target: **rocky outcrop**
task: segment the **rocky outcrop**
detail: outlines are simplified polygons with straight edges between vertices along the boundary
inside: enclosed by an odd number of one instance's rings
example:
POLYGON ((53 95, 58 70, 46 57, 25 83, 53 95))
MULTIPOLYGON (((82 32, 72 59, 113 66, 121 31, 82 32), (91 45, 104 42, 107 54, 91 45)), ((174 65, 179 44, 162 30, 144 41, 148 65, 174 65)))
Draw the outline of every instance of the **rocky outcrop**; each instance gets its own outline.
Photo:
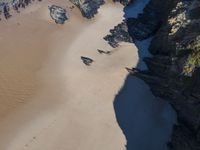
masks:
POLYGON ((111 34, 108 35, 103 38, 114 48, 118 47, 119 45, 119 43, 124 42, 128 42, 132 43, 133 41, 128 32, 127 24, 125 20, 123 22, 114 27, 114 29, 111 29, 110 32, 111 34))
MULTIPOLYGON (((143 40, 155 34, 167 18, 170 10, 176 3, 179 0, 150 0, 150 1, 147 5, 143 11, 143 13, 138 15, 138 18, 129 18, 122 23, 114 27, 114 29, 110 30, 110 34, 103 38, 114 48, 118 46, 120 42, 132 42, 135 40, 143 40)), ((122 3, 126 5, 130 2, 134 2, 132 1, 120 1, 122 3)), ((113 0, 115 1, 119 1, 120 0, 113 0)))
POLYGON ((50 8, 49 6, 50 14, 51 18, 58 24, 64 24, 64 23, 68 18, 66 15, 67 11, 66 13, 66 10, 58 6, 54 5, 53 4, 50 8))
POLYGON ((129 30, 130 35, 135 39, 139 40, 143 40, 156 33, 156 32, 162 24, 167 17, 168 13, 170 9, 178 0, 150 0, 150 1, 145 8, 144 7, 143 13, 138 15, 138 18, 129 18, 127 21, 127 23, 129 30))
POLYGON ((97 14, 99 7, 105 3, 105 1, 103 0, 70 0, 71 2, 79 8, 83 16, 89 19, 93 18, 95 14, 97 14))
MULTIPOLYGON (((2 13, 6 20, 7 19, 11 17, 10 10, 12 8, 19 13, 20 8, 24 8, 31 4, 33 1, 36 1, 34 0, 14 0, 10 1, 0 1, 0 16, 2 13)), ((38 1, 43 1, 41 0, 36 0, 38 1)))
POLYGON ((132 0, 112 0, 115 2, 119 2, 125 6, 134 1, 132 0))
MULTIPOLYGON (((104 4, 106 2, 103 0, 70 0, 71 2, 79 8, 83 16, 89 19, 93 18, 95 14, 99 13, 98 12, 98 8, 99 10, 100 6, 104 4)), ((119 2, 125 6, 129 4, 129 3, 133 1, 134 0, 112 0, 115 2, 119 2)))
POLYGON ((81 56, 81 59, 83 63, 87 66, 90 66, 94 61, 94 60, 88 57, 81 56))
MULTIPOLYGON (((134 22, 129 24, 129 29, 133 38, 139 39, 139 40, 147 38, 151 35, 155 34, 149 49, 153 56, 153 57, 144 59, 145 63, 147 64, 148 70, 143 71, 135 68, 128 71, 133 75, 143 79, 150 87, 154 95, 163 98, 171 103, 174 109, 176 110, 178 118, 178 124, 174 127, 171 140, 168 145, 170 150, 200 150, 200 67, 200 14, 200 0, 178 0, 172 4, 170 0, 168 0, 162 4, 158 4, 152 5, 152 10, 157 10, 159 5, 160 12, 164 19, 162 21, 158 14, 154 14, 159 18, 152 22, 152 16, 145 12, 141 15, 134 22), (148 24, 142 24, 145 20, 148 24)), ((160 3, 156 0, 150 0, 152 1, 160 3)))

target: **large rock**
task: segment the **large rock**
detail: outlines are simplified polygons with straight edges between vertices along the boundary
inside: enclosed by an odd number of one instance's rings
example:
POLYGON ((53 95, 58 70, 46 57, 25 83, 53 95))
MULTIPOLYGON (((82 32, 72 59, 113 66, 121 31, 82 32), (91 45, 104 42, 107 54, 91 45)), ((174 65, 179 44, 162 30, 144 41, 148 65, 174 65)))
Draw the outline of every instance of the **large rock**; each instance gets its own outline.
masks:
POLYGON ((50 15, 53 20, 55 20, 56 23, 60 24, 64 24, 64 23, 68 18, 66 15, 66 10, 58 6, 54 5, 53 4, 50 8, 49 6, 50 14, 50 15))
POLYGON ((77 6, 80 10, 83 16, 89 19, 93 18, 95 14, 97 14, 99 7, 105 3, 105 1, 103 0, 70 0, 71 2, 77 6))
POLYGON ((111 34, 108 35, 103 38, 114 48, 118 47, 119 45, 119 43, 123 42, 127 42, 132 43, 133 41, 128 32, 128 28, 126 22, 127 21, 123 21, 123 22, 114 27, 114 29, 111 29, 110 32, 111 34))
MULTIPOLYGON (((100 6, 104 4, 106 2, 103 0, 70 0, 71 2, 79 8, 83 16, 89 19, 93 18, 95 14, 99 13, 98 12, 98 8, 99 10, 100 6)), ((134 0, 112 0, 115 2, 119 2, 125 6, 129 4, 129 3, 133 1, 134 0)))

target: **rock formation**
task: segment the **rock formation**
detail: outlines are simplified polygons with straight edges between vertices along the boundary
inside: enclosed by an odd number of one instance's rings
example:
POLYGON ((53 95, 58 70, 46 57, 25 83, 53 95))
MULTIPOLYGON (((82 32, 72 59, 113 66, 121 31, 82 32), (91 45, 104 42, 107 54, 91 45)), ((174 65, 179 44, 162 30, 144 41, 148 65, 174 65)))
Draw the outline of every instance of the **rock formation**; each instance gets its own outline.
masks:
POLYGON ((64 24, 64 23, 68 18, 66 15, 66 10, 58 6, 54 5, 53 4, 50 8, 49 6, 50 14, 51 18, 58 24, 64 24))
MULTIPOLYGON (((10 10, 12 8, 18 12, 19 13, 20 11, 19 10, 20 8, 24 8, 26 7, 34 1, 36 0, 16 0, 8 1, 4 0, 6 1, 0 1, 0 15, 3 14, 6 20, 7 19, 11 17, 10 10)), ((37 1, 41 1, 43 0, 39 0, 37 1)))
POLYGON ((111 34, 108 35, 103 38, 107 41, 108 41, 108 42, 111 46, 115 48, 118 47, 120 42, 128 42, 132 43, 133 41, 128 32, 128 30, 127 25, 125 19, 123 22, 114 27, 114 29, 111 29, 110 32, 111 34))
POLYGON ((168 145, 170 150, 200 150, 200 67, 200 4, 200 0, 187 0, 151 0, 145 9, 144 13, 137 18, 128 20, 128 25, 131 36, 135 39, 141 40, 147 38, 152 35, 155 34, 149 49, 153 56, 154 57, 144 59, 145 63, 147 64, 148 70, 139 70, 134 68, 128 72, 144 80, 150 87, 154 95, 162 98, 170 102, 173 107, 176 111, 178 116, 178 125, 174 126, 172 137, 168 145))
POLYGON ((81 55, 81 59, 83 63, 87 66, 90 66, 94 61, 94 60, 88 57, 82 56, 81 55))
POLYGON ((77 6, 80 10, 83 16, 89 19, 93 18, 96 13, 97 15, 98 9, 99 7, 105 3, 104 0, 70 0, 71 2, 77 6))
POLYGON ((144 7, 143 13, 138 15, 138 18, 130 18, 127 20, 127 24, 129 29, 130 36, 131 35, 134 39, 143 40, 156 33, 156 32, 159 28, 166 18, 168 14, 169 10, 169 8, 171 8, 177 0, 150 0, 150 1, 145 8, 144 7))
MULTIPOLYGON (((93 18, 95 14, 99 13, 98 12, 99 7, 105 3, 105 1, 103 0, 70 0, 71 2, 79 8, 83 16, 89 19, 93 18)), ((129 3, 134 0, 112 0, 115 2, 119 2, 125 6, 129 4, 129 3)))

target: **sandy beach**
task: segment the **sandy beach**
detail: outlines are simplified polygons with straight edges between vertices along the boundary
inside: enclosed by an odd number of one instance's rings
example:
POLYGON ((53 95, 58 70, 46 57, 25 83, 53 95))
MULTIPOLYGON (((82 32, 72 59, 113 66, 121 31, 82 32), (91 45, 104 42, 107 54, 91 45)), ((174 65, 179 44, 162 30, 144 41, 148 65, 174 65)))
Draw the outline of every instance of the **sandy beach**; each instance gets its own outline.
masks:
POLYGON ((134 44, 121 43, 119 47, 114 49, 107 44, 102 38, 108 34, 110 30, 124 19, 123 16, 128 17, 136 16, 141 12, 148 0, 136 0, 136 5, 128 6, 124 13, 122 4, 114 3, 110 0, 99 9, 99 13, 94 18, 90 20, 83 18, 80 12, 76 7, 71 10, 72 3, 67 0, 45 0, 41 2, 36 2, 19 13, 12 12, 12 17, 7 20, 3 19, 0 23, 0 46, 1 44, 0 54, 0 150, 126 150, 148 150, 167 150, 166 144, 170 137, 172 127, 175 120, 175 116, 174 112, 169 105, 161 100, 154 97, 150 91, 148 86, 142 81, 128 74, 125 67, 137 67, 141 69, 145 69, 145 65, 142 59, 149 55, 148 48, 151 39, 142 42, 136 41, 137 48, 134 44), (50 17, 48 7, 52 5, 56 5, 66 8, 71 18, 63 25, 56 24, 50 17), (87 66, 81 62, 81 56, 89 57, 94 60, 91 66, 87 66), (102 49, 108 51, 112 51, 111 55, 99 54, 96 49, 102 49))
POLYGON ((100 150, 125 150, 126 140, 116 120, 113 104, 115 96, 122 86, 127 75, 126 67, 131 67, 137 64, 138 59, 137 52, 137 48, 131 44, 122 44, 119 48, 113 49, 102 39, 116 24, 120 23, 123 18, 123 6, 109 1, 99 10, 99 14, 93 20, 88 20, 82 17, 78 9, 74 8, 72 11, 67 8, 72 5, 70 2, 62 0, 46 0, 41 2, 37 2, 24 10, 19 14, 14 14, 9 20, 0 22, 0 28, 1 32, 0 41, 1 48, 0 53, 0 128, 0 149, 3 150, 100 150), (49 13, 48 6, 53 4, 58 5, 68 9, 70 16, 70 20, 63 25, 58 25, 50 18, 49 13), (85 66, 81 61, 80 56, 87 56, 94 59, 94 63, 89 67, 85 66), (101 55, 97 52, 97 48, 114 51, 111 55, 101 55))

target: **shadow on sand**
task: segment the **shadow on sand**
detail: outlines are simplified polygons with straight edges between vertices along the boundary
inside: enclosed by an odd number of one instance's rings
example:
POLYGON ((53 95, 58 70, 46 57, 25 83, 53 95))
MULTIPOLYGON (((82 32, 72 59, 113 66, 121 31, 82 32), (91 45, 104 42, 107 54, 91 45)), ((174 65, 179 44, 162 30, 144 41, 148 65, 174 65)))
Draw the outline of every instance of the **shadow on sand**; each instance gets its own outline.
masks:
MULTIPOLYGON (((173 125, 176 121, 176 114, 172 108, 167 102, 157 98, 153 96, 151 92, 149 87, 141 80, 135 77, 128 75, 123 86, 119 92, 116 96, 114 100, 114 107, 117 121, 123 132, 126 138, 127 142, 126 146, 127 150, 167 150, 167 143, 170 139, 170 137, 173 125)), ((147 69, 142 59, 147 56, 150 56, 148 49, 151 39, 149 39, 144 41, 135 43, 138 48, 139 56, 139 61, 137 67, 141 69, 147 69)), ((126 9, 124 13, 127 13, 126 9)), ((133 13, 134 17, 136 15, 133 13)))
POLYGON ((129 75, 127 78, 123 87, 115 98, 114 103, 114 107, 116 116, 118 123, 122 130, 126 138, 127 142, 127 150, 167 150, 166 144, 169 140, 173 124, 175 121, 175 114, 170 105, 164 101, 156 99, 152 94, 147 85, 142 81, 134 77, 129 75))

